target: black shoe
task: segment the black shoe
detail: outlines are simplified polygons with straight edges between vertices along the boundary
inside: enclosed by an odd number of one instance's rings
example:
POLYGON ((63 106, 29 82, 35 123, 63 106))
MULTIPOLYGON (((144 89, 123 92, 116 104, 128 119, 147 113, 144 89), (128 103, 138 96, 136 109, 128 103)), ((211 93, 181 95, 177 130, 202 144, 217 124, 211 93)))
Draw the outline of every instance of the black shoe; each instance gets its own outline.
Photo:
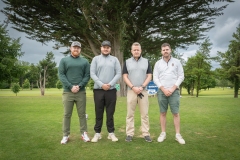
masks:
POLYGON ((150 136, 146 136, 144 137, 145 141, 150 142, 152 142, 152 138, 151 140, 150 136))
POLYGON ((132 141, 133 136, 132 138, 132 136, 127 136, 125 140, 125 141, 129 142, 132 141))

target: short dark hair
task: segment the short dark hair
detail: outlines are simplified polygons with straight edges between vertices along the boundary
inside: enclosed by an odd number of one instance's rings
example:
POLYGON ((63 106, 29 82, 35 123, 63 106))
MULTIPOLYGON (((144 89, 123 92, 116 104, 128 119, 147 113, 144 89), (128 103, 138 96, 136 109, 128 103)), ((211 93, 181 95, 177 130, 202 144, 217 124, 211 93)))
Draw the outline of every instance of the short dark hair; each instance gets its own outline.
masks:
POLYGON ((168 46, 171 50, 171 47, 169 43, 163 43, 161 46, 161 50, 162 48, 168 46))

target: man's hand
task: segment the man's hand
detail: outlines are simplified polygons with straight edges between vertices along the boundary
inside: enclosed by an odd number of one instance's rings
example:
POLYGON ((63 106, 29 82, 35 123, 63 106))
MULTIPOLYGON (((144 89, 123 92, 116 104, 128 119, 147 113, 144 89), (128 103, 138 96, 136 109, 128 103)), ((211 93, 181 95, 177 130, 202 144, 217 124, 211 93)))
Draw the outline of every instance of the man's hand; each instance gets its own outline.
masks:
POLYGON ((171 96, 172 93, 168 90, 162 87, 163 88, 160 88, 165 95, 166 96, 168 97, 171 96))
POLYGON ((71 92, 73 93, 77 93, 79 90, 80 89, 78 85, 76 85, 72 87, 71 92))
POLYGON ((137 95, 141 93, 143 90, 143 88, 141 87, 133 87, 132 89, 137 95))
POLYGON ((102 87, 102 89, 107 91, 108 90, 110 89, 111 85, 109 84, 103 84, 102 87))
POLYGON ((163 92, 167 97, 171 96, 174 91, 175 91, 176 87, 173 87, 169 89, 161 88, 161 89, 163 92))
POLYGON ((173 93, 177 88, 175 85, 173 87, 169 89, 169 92, 173 93))

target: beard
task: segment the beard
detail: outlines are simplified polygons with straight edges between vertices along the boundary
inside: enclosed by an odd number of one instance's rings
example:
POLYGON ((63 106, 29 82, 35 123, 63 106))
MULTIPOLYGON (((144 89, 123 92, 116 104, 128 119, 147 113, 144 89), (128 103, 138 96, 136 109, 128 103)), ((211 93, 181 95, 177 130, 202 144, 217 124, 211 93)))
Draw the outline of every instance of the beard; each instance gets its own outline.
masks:
POLYGON ((71 53, 73 54, 72 55, 76 57, 80 55, 80 52, 76 51, 75 51, 71 53))

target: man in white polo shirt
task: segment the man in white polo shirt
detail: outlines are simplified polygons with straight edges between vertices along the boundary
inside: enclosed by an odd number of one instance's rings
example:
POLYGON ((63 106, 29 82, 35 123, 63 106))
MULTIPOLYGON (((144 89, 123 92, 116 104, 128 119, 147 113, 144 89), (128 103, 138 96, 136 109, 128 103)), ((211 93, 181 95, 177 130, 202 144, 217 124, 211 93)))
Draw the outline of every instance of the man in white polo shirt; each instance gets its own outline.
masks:
POLYGON ((168 43, 164 43, 161 47, 162 59, 156 62, 153 73, 153 79, 154 83, 158 86, 159 89, 158 94, 158 101, 160 109, 160 120, 161 128, 162 132, 158 138, 158 142, 163 142, 166 138, 166 116, 169 104, 171 111, 173 115, 174 123, 176 134, 176 140, 181 144, 185 144, 185 142, 180 133, 180 123, 179 106, 180 96, 179 91, 179 87, 182 82, 184 79, 184 73, 182 65, 178 59, 172 57, 171 54, 171 48, 169 44, 168 43))

